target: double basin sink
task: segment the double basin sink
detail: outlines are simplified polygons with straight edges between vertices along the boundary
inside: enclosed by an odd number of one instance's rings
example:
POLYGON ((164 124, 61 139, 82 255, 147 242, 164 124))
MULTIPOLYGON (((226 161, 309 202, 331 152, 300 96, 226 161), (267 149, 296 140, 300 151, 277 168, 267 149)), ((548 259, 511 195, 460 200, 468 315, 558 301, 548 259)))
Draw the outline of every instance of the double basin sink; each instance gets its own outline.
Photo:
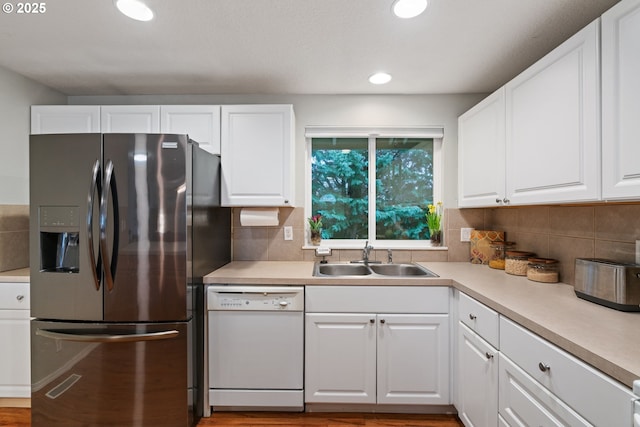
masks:
POLYGON ((438 277, 436 274, 425 268, 416 264, 404 263, 374 264, 366 264, 354 263, 350 264, 336 263, 327 263, 315 262, 313 275, 317 277, 368 276, 407 277, 413 277, 417 276, 426 277, 438 277))

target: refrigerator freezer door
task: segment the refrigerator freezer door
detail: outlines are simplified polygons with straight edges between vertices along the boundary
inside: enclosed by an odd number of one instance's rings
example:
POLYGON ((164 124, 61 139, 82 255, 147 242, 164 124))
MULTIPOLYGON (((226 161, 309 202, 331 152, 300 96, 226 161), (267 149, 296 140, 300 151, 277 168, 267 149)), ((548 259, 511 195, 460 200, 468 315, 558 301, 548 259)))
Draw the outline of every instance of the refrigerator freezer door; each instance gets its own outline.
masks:
POLYGON ((107 273, 105 282, 104 321, 173 321, 186 319, 187 259, 187 161, 187 137, 182 135, 158 134, 104 134, 104 161, 106 176, 112 164, 114 181, 105 184, 104 199, 109 213, 106 222, 106 241, 100 246, 107 249, 102 261, 110 261, 104 268, 113 271, 112 284, 107 273))
POLYGON ((101 167, 101 134, 62 134, 58 135, 31 135, 30 140, 30 245, 31 317, 84 320, 103 320, 102 292, 98 262, 97 215, 98 211, 101 167))
POLYGON ((192 424, 192 415, 188 402, 187 383, 187 323, 125 324, 113 324, 48 322, 33 320, 31 328, 32 374, 32 393, 31 408, 32 426, 56 427, 91 426, 187 426, 192 424))

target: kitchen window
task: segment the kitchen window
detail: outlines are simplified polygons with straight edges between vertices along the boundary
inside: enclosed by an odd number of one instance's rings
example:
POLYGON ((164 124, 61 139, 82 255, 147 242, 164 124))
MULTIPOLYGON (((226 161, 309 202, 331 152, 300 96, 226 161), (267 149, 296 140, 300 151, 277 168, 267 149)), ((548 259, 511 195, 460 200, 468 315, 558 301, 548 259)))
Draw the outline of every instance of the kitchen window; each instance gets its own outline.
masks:
POLYGON ((307 166, 306 217, 322 214, 322 240, 324 246, 339 248, 361 248, 366 240, 376 248, 425 248, 430 246, 428 230, 425 217, 429 205, 440 201, 442 128, 378 128, 374 129, 307 127, 307 166))

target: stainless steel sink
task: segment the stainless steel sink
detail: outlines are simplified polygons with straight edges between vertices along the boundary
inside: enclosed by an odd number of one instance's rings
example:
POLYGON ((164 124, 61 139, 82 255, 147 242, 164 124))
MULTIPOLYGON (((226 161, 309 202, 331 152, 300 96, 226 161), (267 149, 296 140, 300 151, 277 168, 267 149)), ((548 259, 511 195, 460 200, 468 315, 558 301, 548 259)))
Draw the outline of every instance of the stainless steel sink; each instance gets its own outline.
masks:
POLYGON ((365 265, 349 264, 326 264, 316 263, 314 271, 314 276, 361 276, 368 275, 372 274, 371 270, 365 265))
POLYGON ((324 264, 316 262, 314 268, 313 275, 317 277, 334 277, 357 276, 376 276, 399 277, 413 277, 417 276, 424 277, 438 277, 436 274, 425 268, 416 264, 403 263, 393 264, 346 264, 336 263, 324 264))
POLYGON ((369 268, 376 274, 388 276, 418 276, 437 277, 434 273, 416 264, 378 264, 376 265, 370 265, 369 268))

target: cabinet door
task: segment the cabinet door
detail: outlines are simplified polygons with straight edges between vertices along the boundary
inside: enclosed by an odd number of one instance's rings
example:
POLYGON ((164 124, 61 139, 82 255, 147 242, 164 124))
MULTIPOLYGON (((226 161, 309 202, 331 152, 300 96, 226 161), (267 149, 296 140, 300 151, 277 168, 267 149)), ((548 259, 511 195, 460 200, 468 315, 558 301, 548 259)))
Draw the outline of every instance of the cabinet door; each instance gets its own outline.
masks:
POLYGON ((187 134, 190 138, 199 143, 200 147, 214 154, 220 154, 220 106, 214 105, 173 105, 171 106, 161 106, 161 112, 160 131, 163 133, 187 134))
POLYGON ((30 325, 29 310, 0 310, 0 341, 2 345, 0 349, 0 397, 15 398, 30 398, 31 387, 30 374, 30 325))
POLYGON ((458 118, 458 207, 473 207, 502 205, 505 194, 505 101, 503 87, 489 96, 458 118))
MULTIPOLYGON (((499 414, 512 426, 546 426, 569 427, 588 427, 592 425, 547 389, 534 380, 504 355, 500 353, 499 368, 499 414)), ((581 387, 581 383, 575 382, 574 387, 581 387)), ((604 425, 622 425, 612 422, 604 425)))
POLYGON ((461 321, 458 325, 458 374, 457 378, 458 400, 458 414, 466 427, 495 427, 498 423, 498 361, 497 350, 481 338, 465 325, 461 321))
POLYGON ((100 133, 100 106, 81 106, 59 105, 40 105, 31 107, 31 134, 87 133, 100 133))
POLYGON ((640 193, 640 134, 640 84, 640 55, 640 0, 624 0, 614 6, 602 16, 602 158, 603 182, 602 195, 603 199, 640 199, 640 193))
POLYGON ((376 403, 376 327, 374 314, 305 314, 305 402, 342 403, 376 403))
POLYGON ((29 283, 5 283, 0 285, 0 344, 0 392, 0 398, 29 398, 31 391, 30 358, 30 306, 29 283))
POLYGON ((293 109, 291 105, 245 105, 241 106, 222 106, 221 139, 222 189, 222 204, 226 206, 282 206, 293 205, 292 149, 294 130, 293 109))
POLYGON ((377 402, 381 404, 450 404, 449 385, 449 336, 448 329, 449 315, 426 315, 377 314, 378 349, 377 386, 377 402))
POLYGON ((101 106, 101 131, 104 133, 156 133, 160 132, 160 110, 159 106, 145 105, 131 105, 127 106, 101 106))
POLYGON ((599 75, 599 21, 594 21, 528 69, 506 84, 506 172, 507 198, 511 204, 524 204, 596 200, 600 198, 599 75))

